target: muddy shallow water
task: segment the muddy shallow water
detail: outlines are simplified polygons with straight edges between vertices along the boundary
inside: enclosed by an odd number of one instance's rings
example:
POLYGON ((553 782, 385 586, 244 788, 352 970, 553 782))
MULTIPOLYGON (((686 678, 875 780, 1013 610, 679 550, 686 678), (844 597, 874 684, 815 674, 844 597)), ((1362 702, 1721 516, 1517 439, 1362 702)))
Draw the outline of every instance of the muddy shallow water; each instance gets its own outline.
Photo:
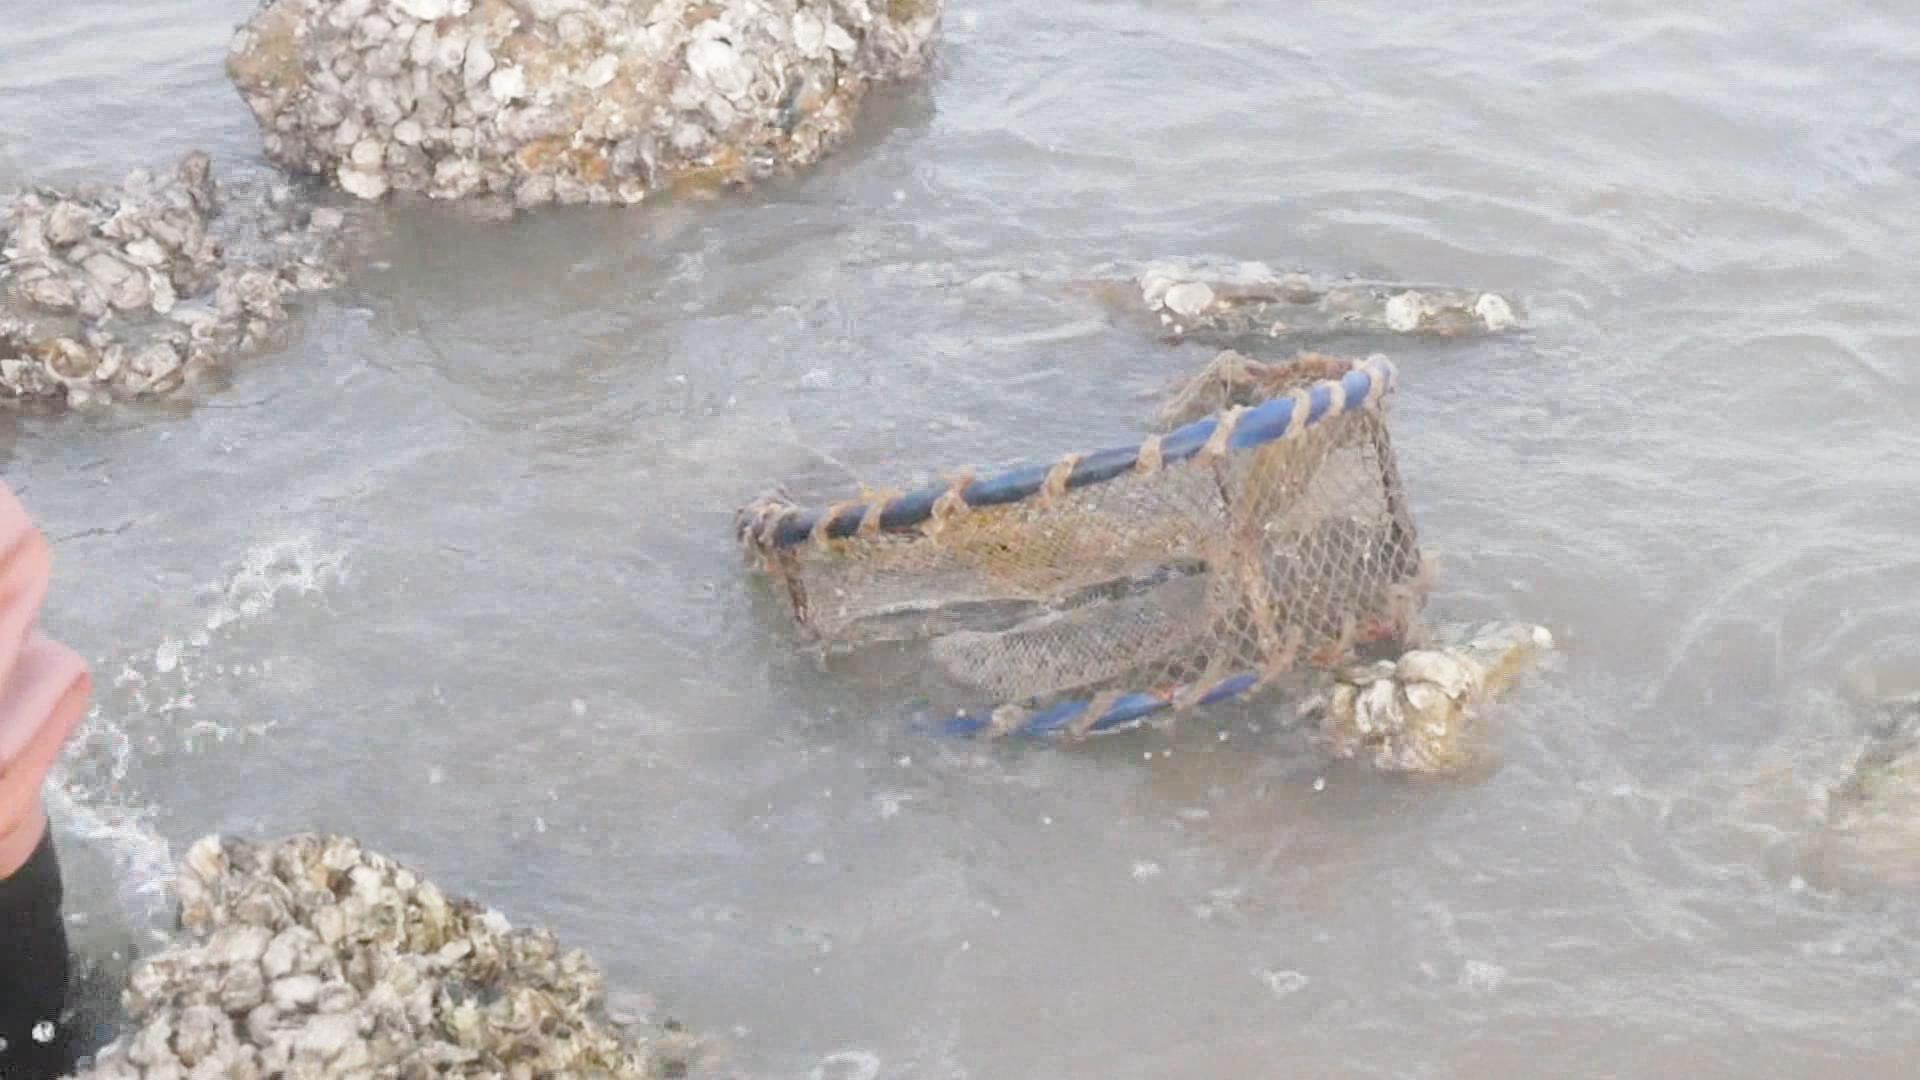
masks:
MULTIPOLYGON (((1804 746, 1846 742, 1858 720, 1832 693, 1849 676, 1901 677, 1920 659, 1920 503, 1920 276, 1907 249, 1920 226, 1920 24, 1894 4, 1740 4, 1256 5, 955 0, 936 77, 872 113, 863 138, 810 176, 721 202, 539 213, 504 226, 396 206, 355 282, 304 307, 290 348, 249 362, 195 404, 0 422, 4 472, 58 543, 51 627, 96 662, 100 709, 69 759, 55 811, 69 843, 119 870, 78 876, 74 906, 97 925, 138 918, 165 853, 208 831, 345 830, 591 950, 618 984, 650 991, 758 1076, 996 1077, 1623 1075, 1899 1075, 1920 1045, 1920 908, 1908 893, 1829 885, 1795 860, 1796 799, 1742 797, 1804 746), (1074 750, 946 744, 909 729, 889 687, 823 675, 804 659, 729 542, 731 510, 772 482, 883 482, 1134 437, 1164 385, 1208 358, 1114 326, 1075 283, 1103 263, 1194 253, 1500 290, 1522 299, 1528 332, 1488 344, 1332 343, 1389 350, 1403 373, 1392 422, 1423 540, 1443 561, 1434 614, 1523 618, 1552 627, 1567 654, 1498 713, 1499 769, 1472 783, 1416 783, 1323 764, 1252 708, 1074 750)), ((219 69, 228 33, 250 4, 83 1, 13 13, 0 44, 0 186, 107 178, 205 146, 244 198, 266 177, 252 123, 219 69)))

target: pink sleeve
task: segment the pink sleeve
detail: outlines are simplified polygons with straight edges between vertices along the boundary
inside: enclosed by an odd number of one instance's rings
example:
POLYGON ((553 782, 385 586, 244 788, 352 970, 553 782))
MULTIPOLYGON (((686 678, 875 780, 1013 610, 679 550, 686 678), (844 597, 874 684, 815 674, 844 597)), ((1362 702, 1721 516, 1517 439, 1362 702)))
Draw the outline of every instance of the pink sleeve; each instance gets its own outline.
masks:
MULTIPOLYGON (((0 682, 13 669, 17 655, 36 622, 48 588, 51 565, 50 548, 9 487, 0 481, 0 682)), ((0 763, 8 759, 10 746, 6 718, 0 716, 0 763)))
POLYGON ((66 740, 86 711, 92 685, 84 662, 76 653, 38 631, 37 622, 50 580, 50 549, 10 489, 0 482, 0 879, 9 876, 31 855, 45 828, 40 789, 66 740))

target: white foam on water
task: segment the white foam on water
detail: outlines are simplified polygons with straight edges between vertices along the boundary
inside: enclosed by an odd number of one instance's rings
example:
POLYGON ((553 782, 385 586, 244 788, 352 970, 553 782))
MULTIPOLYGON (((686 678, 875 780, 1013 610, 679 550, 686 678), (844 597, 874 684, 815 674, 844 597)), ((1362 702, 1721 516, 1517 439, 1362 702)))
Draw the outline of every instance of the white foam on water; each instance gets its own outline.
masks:
POLYGON ((239 620, 255 618, 272 609, 281 593, 288 592, 302 596, 317 594, 329 584, 343 582, 347 575, 344 552, 322 551, 310 538, 300 537, 258 545, 247 551, 240 567, 218 591, 216 604, 206 621, 206 628, 212 632, 239 620))
MULTIPOLYGON (((167 635, 150 652, 122 661, 111 688, 131 699, 124 705, 115 699, 116 713, 164 716, 196 709, 194 687, 210 674, 215 677, 271 674, 271 659, 255 665, 232 665, 207 658, 219 633, 274 611, 283 595, 310 596, 346 579, 345 553, 324 551, 309 538, 301 537, 256 544, 244 553, 238 567, 221 580, 198 591, 211 601, 202 626, 181 635, 167 635)), ((182 723, 177 733, 186 751, 195 752, 209 741, 220 743, 263 734, 272 723, 247 725, 236 730, 216 720, 198 717, 182 723)))
POLYGON ((75 835, 107 853, 113 862, 121 912, 131 926, 149 929, 161 926, 166 917, 173 880, 174 861, 168 841, 152 826, 153 808, 139 805, 118 805, 111 801, 96 802, 92 795, 75 793, 62 765, 50 776, 46 797, 49 815, 57 831, 75 835))
POLYGON ((1458 978, 1458 984, 1464 990, 1476 995, 1482 995, 1495 992, 1505 983, 1508 973, 1505 967, 1491 962, 1480 960, 1469 960, 1462 966, 1458 978))
POLYGON ((118 669, 112 680, 96 677, 97 699, 48 781, 48 806, 58 827, 105 851, 114 864, 123 912, 133 925, 153 930, 169 917, 174 861, 170 843, 156 828, 157 807, 139 792, 142 759, 179 750, 194 754, 206 746, 262 736, 274 727, 272 722, 246 724, 236 729, 208 716, 190 715, 196 707, 194 689, 209 672, 221 680, 271 674, 271 660, 243 666, 218 659, 220 644, 246 623, 272 612, 285 596, 310 596, 346 579, 345 552, 326 550, 309 537, 295 537, 257 544, 245 550, 236 569, 200 591, 212 601, 201 626, 185 633, 164 635, 158 645, 135 650, 122 659, 95 664, 96 673, 118 669))
POLYGON ((1289 997, 1305 988, 1310 982, 1310 977, 1298 971, 1289 969, 1269 968, 1259 972, 1259 977, 1276 997, 1289 997))
POLYGON ((810 1080, 875 1080, 881 1073, 881 1058, 869 1052, 858 1050, 842 1050, 827 1055, 810 1072, 810 1080))

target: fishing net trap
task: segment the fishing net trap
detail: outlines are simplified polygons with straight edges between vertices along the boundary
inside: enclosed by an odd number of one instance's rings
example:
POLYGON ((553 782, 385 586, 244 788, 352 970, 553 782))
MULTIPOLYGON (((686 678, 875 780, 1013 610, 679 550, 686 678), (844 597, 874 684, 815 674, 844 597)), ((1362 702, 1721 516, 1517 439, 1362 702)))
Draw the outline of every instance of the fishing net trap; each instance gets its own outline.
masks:
POLYGON ((1395 371, 1383 356, 1354 361, 1315 356, 1268 365, 1227 353, 1162 410, 1158 431, 1137 444, 1064 457, 894 495, 874 494, 809 510, 780 495, 763 496, 738 513, 738 536, 779 591, 804 637, 835 649, 899 642, 921 651, 915 661, 956 694, 947 730, 964 734, 1087 735, 1253 693, 1298 670, 1338 666, 1362 646, 1405 639, 1424 606, 1428 580, 1385 422, 1395 371))

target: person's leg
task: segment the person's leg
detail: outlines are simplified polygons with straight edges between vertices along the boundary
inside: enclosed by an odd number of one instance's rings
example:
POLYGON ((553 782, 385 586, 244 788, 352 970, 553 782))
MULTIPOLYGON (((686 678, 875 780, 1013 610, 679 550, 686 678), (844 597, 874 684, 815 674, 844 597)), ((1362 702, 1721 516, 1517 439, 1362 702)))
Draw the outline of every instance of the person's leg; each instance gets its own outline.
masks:
POLYGON ((62 910, 63 886, 50 828, 26 863, 0 883, 0 1078, 7 1080, 52 1080, 71 1070, 71 1041, 63 1015, 70 976, 70 960, 62 910))

